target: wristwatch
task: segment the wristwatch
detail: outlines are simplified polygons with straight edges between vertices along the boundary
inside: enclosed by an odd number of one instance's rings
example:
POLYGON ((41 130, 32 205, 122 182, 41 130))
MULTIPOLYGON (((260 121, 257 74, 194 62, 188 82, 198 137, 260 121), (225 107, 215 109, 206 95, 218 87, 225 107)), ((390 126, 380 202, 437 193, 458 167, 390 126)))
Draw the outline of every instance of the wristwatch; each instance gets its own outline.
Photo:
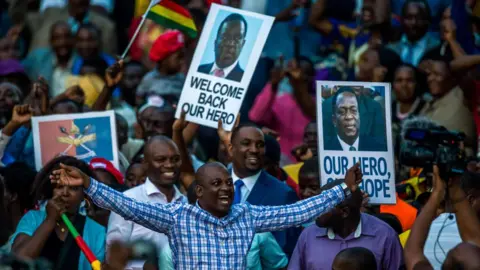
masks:
POLYGON ((346 184, 347 183, 341 183, 340 186, 342 189, 345 195, 345 198, 349 198, 352 194, 351 190, 350 189, 346 184))

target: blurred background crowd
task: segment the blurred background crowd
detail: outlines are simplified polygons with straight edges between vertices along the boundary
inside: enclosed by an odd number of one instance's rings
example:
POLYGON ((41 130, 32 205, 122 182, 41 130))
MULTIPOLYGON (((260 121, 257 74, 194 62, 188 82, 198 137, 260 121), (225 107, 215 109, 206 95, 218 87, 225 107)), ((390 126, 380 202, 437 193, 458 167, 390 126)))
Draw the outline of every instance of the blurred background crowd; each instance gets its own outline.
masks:
POLYGON ((371 99, 359 100, 360 115, 373 118, 368 101, 391 107, 393 143, 395 154, 397 193, 397 205, 371 205, 365 200, 351 200, 313 224, 278 234, 256 234, 248 259, 250 269, 330 269, 335 260, 339 269, 411 269, 415 266, 454 269, 480 269, 480 225, 480 128, 480 1, 469 0, 175 0, 189 11, 199 32, 198 38, 179 39, 165 28, 149 20, 144 24, 125 59, 118 61, 140 22, 149 1, 135 0, 0 0, 0 176, 0 245, 5 253, 4 264, 24 264, 43 257, 56 269, 89 269, 90 265, 68 233, 64 224, 58 222, 61 211, 70 213, 75 226, 106 269, 122 269, 140 257, 147 262, 143 269, 172 269, 167 237, 93 205, 78 187, 56 187, 50 183, 49 174, 62 163, 74 166, 98 180, 138 200, 165 203, 176 201, 195 202, 194 194, 188 194, 195 183, 191 173, 207 161, 216 160, 237 171, 250 166, 244 157, 252 151, 261 156, 261 166, 244 177, 254 177, 242 199, 253 204, 286 204, 314 196, 326 189, 319 184, 316 102, 333 98, 336 89, 323 89, 316 97, 315 80, 375 82, 391 83, 392 103, 385 105, 380 94, 373 89, 363 89, 363 95, 371 99), (176 108, 190 63, 212 2, 275 17, 275 21, 255 70, 240 111, 240 139, 230 141, 229 133, 223 130, 190 124, 185 128, 174 125, 176 108), (36 172, 30 117, 59 114, 74 114, 105 110, 115 110, 120 167, 116 168, 106 159, 98 156, 88 164, 71 157, 58 157, 36 172), (405 126, 420 128, 443 127, 447 130, 463 132, 465 136, 460 147, 464 153, 465 173, 456 179, 445 179, 447 195, 431 189, 436 181, 429 168, 414 166, 400 154, 411 147, 402 136, 405 126), (177 148, 188 153, 188 161, 182 157, 181 176, 175 184, 166 189, 158 175, 164 167, 179 165, 171 160, 177 148), (286 194, 254 194, 259 171, 267 173, 288 189, 276 189, 286 194), (263 143, 257 150, 247 149, 255 132, 265 135, 263 143), (148 139, 159 134, 174 139, 170 142, 160 140, 148 151, 144 146, 148 139), (183 137, 183 147, 174 137, 179 130, 183 137), (469 265, 474 268, 455 268, 457 265, 469 265), (349 263, 365 268, 348 268, 349 263), (256 200, 254 196, 266 197, 265 201, 256 200), (61 207, 56 200, 64 197, 61 207))

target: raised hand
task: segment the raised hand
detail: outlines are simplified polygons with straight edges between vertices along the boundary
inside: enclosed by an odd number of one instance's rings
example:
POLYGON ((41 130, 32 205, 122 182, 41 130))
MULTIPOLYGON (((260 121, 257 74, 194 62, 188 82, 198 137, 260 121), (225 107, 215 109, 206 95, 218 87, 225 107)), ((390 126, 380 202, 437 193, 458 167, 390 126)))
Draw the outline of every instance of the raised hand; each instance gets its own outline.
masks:
POLYGON ((24 105, 18 105, 14 106, 11 121, 17 125, 19 125, 17 126, 23 125, 29 122, 32 116, 33 111, 30 105, 26 104, 24 105))
POLYGON ((107 87, 112 88, 119 84, 123 77, 124 69, 123 71, 124 64, 123 60, 120 60, 114 64, 107 69, 105 75, 105 79, 107 86, 107 87))
POLYGON ((64 94, 67 98, 76 102, 80 104, 84 104, 85 100, 85 93, 84 93, 82 88, 78 85, 73 85, 66 90, 64 94))
POLYGON ((51 221, 55 221, 56 222, 60 220, 62 214, 66 212, 66 207, 64 202, 60 196, 55 196, 47 202, 46 209, 47 219, 51 221))
POLYGON ((172 130, 175 132, 181 132, 186 128, 189 123, 185 120, 186 116, 186 112, 184 111, 182 111, 179 119, 176 119, 172 127, 172 130))
MULTIPOLYGON (((223 127, 223 123, 221 119, 218 122, 217 134, 222 142, 227 143, 229 144, 231 139, 231 131, 226 131, 223 127)), ((238 126, 240 121, 240 114, 238 114, 233 128, 232 129, 232 130, 238 126)))
POLYGON ((443 40, 451 42, 452 41, 456 40, 456 26, 455 22, 451 19, 445 19, 441 24, 441 36, 443 40))
POLYGON ((278 60, 279 63, 273 67, 270 73, 271 79, 270 77, 270 82, 272 86, 272 90, 276 91, 278 88, 279 83, 282 81, 285 76, 286 73, 284 67, 284 60, 283 56, 280 56, 278 60))
POLYGON ((439 199, 443 200, 445 196, 446 190, 446 182, 441 178, 438 166, 434 164, 433 169, 433 182, 432 195, 437 197, 439 199))
POLYGON ((355 165, 348 169, 348 170, 345 176, 345 183, 351 191, 352 193, 356 191, 358 189, 358 185, 361 183, 363 175, 360 168, 360 163, 356 163, 355 165))
POLYGON ((70 166, 65 165, 61 163, 60 165, 60 169, 54 170, 50 176, 51 183, 64 186, 84 186, 84 188, 88 188, 90 184, 90 178, 82 172, 77 168, 70 166))

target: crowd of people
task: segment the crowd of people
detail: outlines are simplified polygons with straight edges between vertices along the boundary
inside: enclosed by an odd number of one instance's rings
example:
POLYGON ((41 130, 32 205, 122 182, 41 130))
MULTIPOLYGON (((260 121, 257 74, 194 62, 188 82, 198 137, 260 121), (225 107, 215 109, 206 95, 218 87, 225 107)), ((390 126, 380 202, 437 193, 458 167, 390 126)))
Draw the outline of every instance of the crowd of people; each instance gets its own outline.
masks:
MULTIPOLYGON (((196 38, 147 20, 124 60, 119 57, 134 34, 149 1, 101 0, 2 0, 0 15, 0 270, 5 265, 17 269, 92 269, 92 265, 61 217, 66 215, 105 270, 136 269, 333 269, 337 270, 412 269, 480 269, 480 30, 480 1, 467 0, 175 0, 190 12, 198 31, 196 38), (212 2, 272 16, 276 19, 255 69, 233 129, 228 131, 220 120, 217 129, 186 121, 185 111, 176 119, 175 114, 187 73, 212 2), (337 113, 339 97, 356 97, 356 110, 344 117, 361 117, 355 136, 374 138, 386 126, 375 107, 391 111, 392 146, 375 139, 370 150, 394 148, 396 191, 396 205, 370 204, 368 194, 361 190, 362 164, 354 164, 342 178, 321 186, 320 181, 317 106, 320 101, 331 116, 337 113), (108 110, 115 111, 118 166, 100 155, 86 162, 74 156, 57 155, 37 171, 31 117, 66 114, 73 115, 108 110), (404 135, 409 128, 456 131, 464 134, 458 147, 464 169, 458 174, 446 174, 437 166, 415 167, 401 154, 417 147, 404 135), (392 104, 385 104, 383 95, 372 88, 316 89, 317 80, 390 83, 392 104)), ((212 68, 216 62, 201 72, 227 78, 242 77, 232 64, 219 76, 212 68)), ((326 124, 324 116, 323 130, 338 128, 335 118, 326 124)), ((235 42, 224 42, 222 50, 234 50, 235 42)), ((234 18, 222 24, 225 29, 238 22, 234 18)), ((355 152, 365 146, 357 142, 355 152)))

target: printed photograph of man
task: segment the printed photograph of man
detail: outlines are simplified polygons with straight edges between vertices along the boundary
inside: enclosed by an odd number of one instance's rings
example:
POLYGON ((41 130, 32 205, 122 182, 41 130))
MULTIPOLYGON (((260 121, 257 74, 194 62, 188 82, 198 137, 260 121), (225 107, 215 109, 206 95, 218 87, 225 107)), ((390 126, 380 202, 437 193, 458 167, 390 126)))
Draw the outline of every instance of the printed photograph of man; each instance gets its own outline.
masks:
MULTIPOLYGON (((344 86, 339 88, 332 98, 332 120, 334 128, 334 134, 324 132, 324 150, 345 151, 387 151, 387 147, 385 143, 385 134, 382 133, 383 137, 367 136, 361 134, 360 129, 361 118, 359 108, 359 99, 356 93, 352 87, 344 86)), ((383 114, 383 111, 378 111, 378 114, 383 114)))
POLYGON ((198 69, 198 72, 211 75, 233 81, 240 82, 242 78, 245 70, 241 68, 239 62, 239 57, 246 42, 247 26, 247 22, 243 16, 237 13, 233 13, 226 17, 219 26, 214 44, 214 52, 215 58, 214 62, 200 65, 198 69))

